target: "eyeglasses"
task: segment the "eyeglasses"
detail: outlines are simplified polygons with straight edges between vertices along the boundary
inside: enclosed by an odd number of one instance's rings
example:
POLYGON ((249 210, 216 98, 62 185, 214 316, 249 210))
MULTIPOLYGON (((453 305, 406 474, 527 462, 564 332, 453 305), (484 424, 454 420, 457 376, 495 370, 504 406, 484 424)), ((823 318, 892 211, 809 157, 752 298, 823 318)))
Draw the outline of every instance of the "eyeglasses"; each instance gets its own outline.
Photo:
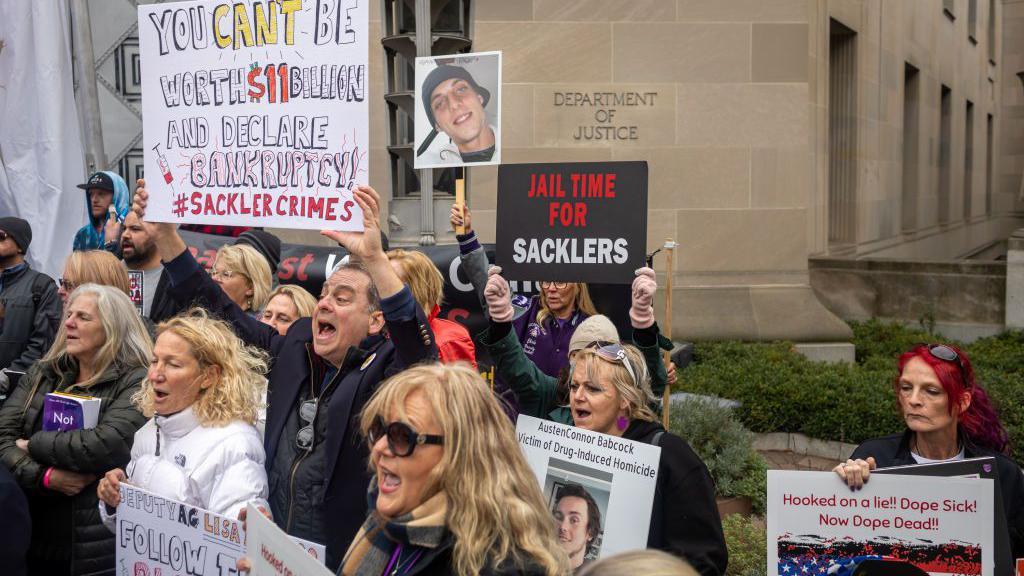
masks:
POLYGON ((214 279, 221 278, 225 280, 229 280, 234 277, 243 275, 241 273, 229 270, 219 271, 212 268, 209 271, 209 275, 214 279))
POLYGON ((570 283, 566 282, 551 282, 543 281, 539 283, 541 289, 545 290, 551 287, 559 290, 564 289, 569 286, 570 283))
POLYGON ((301 402, 299 409, 299 416, 307 424, 298 431, 296 438, 296 445, 300 450, 311 451, 313 447, 315 433, 313 425, 317 411, 317 400, 314 399, 301 402))
POLYGON ((624 348, 618 343, 613 343, 597 341, 587 346, 588 349, 593 349, 599 357, 607 361, 623 365, 630 377, 634 386, 638 386, 638 379, 629 361, 624 348))
POLYGON ((59 285, 65 292, 69 293, 73 291, 77 286, 77 284, 62 277, 58 281, 59 285))
POLYGON ((967 373, 961 358, 955 350, 947 345, 939 344, 928 344, 926 346, 930 354, 936 358, 947 362, 956 363, 960 370, 965 386, 969 385, 967 378, 967 373))
POLYGON ((389 450, 397 457, 405 457, 410 456, 418 445, 425 444, 443 445, 443 436, 439 435, 420 434, 406 423, 398 422, 384 423, 383 419, 377 416, 367 431, 367 439, 371 447, 381 438, 386 436, 389 450))

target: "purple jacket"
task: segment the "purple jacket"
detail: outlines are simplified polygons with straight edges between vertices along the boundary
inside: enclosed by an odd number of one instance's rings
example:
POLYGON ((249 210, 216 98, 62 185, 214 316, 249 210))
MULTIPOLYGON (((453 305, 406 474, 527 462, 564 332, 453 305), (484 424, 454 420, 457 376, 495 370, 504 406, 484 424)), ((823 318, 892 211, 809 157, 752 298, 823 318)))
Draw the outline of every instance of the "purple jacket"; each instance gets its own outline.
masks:
POLYGON ((576 328, 589 315, 577 309, 568 319, 561 320, 550 315, 544 320, 543 325, 537 323, 537 314, 541 309, 540 296, 536 295, 529 299, 527 311, 513 321, 513 329, 527 357, 543 372, 553 377, 557 377, 562 368, 568 366, 568 350, 570 341, 576 328))

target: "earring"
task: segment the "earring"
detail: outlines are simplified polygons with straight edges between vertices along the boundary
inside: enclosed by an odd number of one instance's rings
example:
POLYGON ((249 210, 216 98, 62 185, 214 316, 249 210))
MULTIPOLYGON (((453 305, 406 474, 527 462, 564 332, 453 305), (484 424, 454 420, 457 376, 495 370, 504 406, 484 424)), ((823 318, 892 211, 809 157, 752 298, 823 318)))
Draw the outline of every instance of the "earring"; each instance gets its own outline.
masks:
POLYGON ((621 431, 625 431, 629 424, 629 420, 624 416, 618 417, 616 422, 617 428, 621 431))

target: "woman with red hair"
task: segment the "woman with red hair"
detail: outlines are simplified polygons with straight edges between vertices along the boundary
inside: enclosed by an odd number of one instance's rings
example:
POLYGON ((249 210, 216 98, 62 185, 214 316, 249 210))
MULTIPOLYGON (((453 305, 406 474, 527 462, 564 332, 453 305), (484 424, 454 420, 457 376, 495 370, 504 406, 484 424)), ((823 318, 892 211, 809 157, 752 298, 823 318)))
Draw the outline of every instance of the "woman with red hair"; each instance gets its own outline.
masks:
POLYGON ((899 374, 894 384, 899 409, 907 428, 903 433, 866 441, 859 446, 847 461, 836 466, 833 470, 853 489, 860 489, 867 481, 874 468, 957 461, 979 457, 994 457, 996 461, 1010 541, 1015 559, 1024 556, 1024 477, 1019 466, 1010 458, 1008 437, 986 392, 976 381, 970 361, 962 351, 952 345, 940 344, 921 344, 902 354, 898 361, 899 374))

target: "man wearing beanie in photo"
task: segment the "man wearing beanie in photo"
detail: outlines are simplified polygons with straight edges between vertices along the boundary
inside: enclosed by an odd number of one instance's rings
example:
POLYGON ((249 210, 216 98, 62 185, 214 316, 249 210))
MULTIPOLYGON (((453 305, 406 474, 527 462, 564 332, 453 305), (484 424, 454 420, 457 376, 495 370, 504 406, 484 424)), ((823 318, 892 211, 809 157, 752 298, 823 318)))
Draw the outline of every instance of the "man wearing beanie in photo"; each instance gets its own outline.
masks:
POLYGON ((440 65, 428 74, 422 86, 422 103, 432 131, 420 146, 417 155, 421 155, 429 146, 438 132, 446 134, 457 148, 463 162, 489 162, 494 155, 496 139, 494 127, 488 124, 485 108, 490 99, 490 92, 478 84, 469 72, 462 67, 451 65, 440 65))
POLYGON ((0 394, 6 395, 15 379, 14 375, 20 376, 48 350, 52 343, 60 323, 62 307, 54 280, 46 275, 31 269, 25 258, 33 234, 28 221, 14 217, 1 217, 0 222, 0 394))

